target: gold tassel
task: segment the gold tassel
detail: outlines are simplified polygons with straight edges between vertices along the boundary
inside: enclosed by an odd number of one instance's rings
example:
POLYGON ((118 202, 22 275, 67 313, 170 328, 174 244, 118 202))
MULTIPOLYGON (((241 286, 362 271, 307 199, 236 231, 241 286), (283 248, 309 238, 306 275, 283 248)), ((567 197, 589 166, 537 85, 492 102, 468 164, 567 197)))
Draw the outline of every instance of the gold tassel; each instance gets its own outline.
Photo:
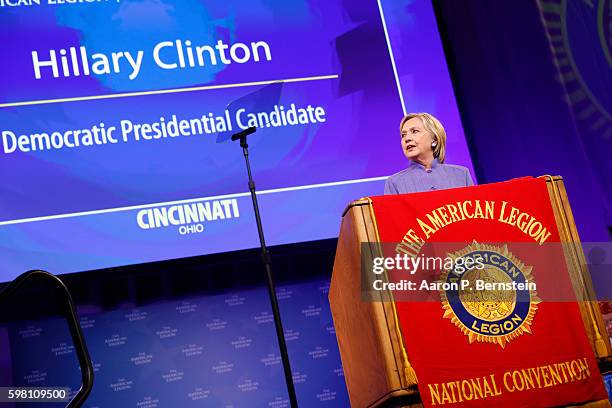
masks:
MULTIPOLYGON (((408 359, 400 326, 394 299, 392 293, 389 293, 390 301, 392 308, 395 325, 396 336, 401 350, 401 356, 403 367, 403 378, 405 386, 416 385, 418 382, 417 376, 408 359)), ((380 238, 376 216, 373 207, 373 201, 368 197, 366 197, 369 203, 368 207, 372 221, 373 221, 376 237, 377 249, 380 256, 382 256, 383 252, 380 243, 380 238)), ((385 270, 385 277, 388 278, 385 270)))
POLYGON ((414 370, 406 358, 404 369, 404 376, 407 384, 417 384, 418 380, 416 374, 414 370))
POLYGON ((597 332, 598 338, 596 338, 595 343, 596 352, 596 356, 607 356, 608 352, 608 350, 607 345, 605 341, 599 334, 599 332, 597 332))
POLYGON ((403 365, 404 369, 404 379, 406 385, 417 384, 418 382, 416 373, 410 363, 408 359, 406 349, 404 345, 404 340, 401 329, 399 325, 399 321, 394 301, 392 301, 392 307, 395 324, 396 334, 398 341, 400 345, 403 365))

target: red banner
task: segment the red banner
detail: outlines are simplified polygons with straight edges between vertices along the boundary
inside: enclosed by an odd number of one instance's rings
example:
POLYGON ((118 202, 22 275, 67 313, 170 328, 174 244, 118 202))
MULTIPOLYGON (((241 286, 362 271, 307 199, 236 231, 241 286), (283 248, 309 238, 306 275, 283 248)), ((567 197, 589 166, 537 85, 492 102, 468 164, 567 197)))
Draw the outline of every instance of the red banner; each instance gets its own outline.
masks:
MULTIPOLYGON (((486 268, 482 271, 469 271, 462 277, 468 280, 501 281, 515 287, 509 298, 492 298, 481 292, 450 288, 441 289, 438 301, 404 301, 396 303, 397 313, 409 360, 416 374, 424 406, 475 406, 546 407, 608 399, 576 302, 550 302, 539 298, 535 287, 519 284, 557 281, 561 287, 568 287, 570 280, 567 270, 556 258, 557 265, 553 269, 542 264, 542 256, 531 256, 518 246, 533 242, 532 251, 537 254, 537 247, 560 241, 545 179, 524 178, 502 183, 408 195, 372 197, 381 242, 396 243, 398 253, 417 255, 425 243, 457 243, 457 253, 478 256, 486 268)), ((443 271, 438 281, 452 282, 450 271, 443 271)))

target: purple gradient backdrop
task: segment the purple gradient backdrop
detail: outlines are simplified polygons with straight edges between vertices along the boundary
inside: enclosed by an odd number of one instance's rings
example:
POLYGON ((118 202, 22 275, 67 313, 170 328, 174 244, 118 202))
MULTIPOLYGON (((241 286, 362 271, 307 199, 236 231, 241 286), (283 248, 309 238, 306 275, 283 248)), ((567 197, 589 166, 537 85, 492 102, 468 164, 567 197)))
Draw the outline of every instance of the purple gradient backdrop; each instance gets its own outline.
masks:
MULTIPOLYGON (((328 114, 326 123, 261 130, 250 139, 252 164, 258 189, 263 190, 386 176, 404 168, 407 163, 400 150, 397 125, 403 113, 378 5, 374 0, 346 1, 248 2, 235 1, 223 2, 113 2, 91 5, 41 6, 27 11, 11 9, 0 20, 17 40, 0 50, 0 57, 14 63, 1 65, 0 103, 39 99, 336 74, 339 79, 284 84, 280 104, 322 105, 328 114), (131 82, 126 75, 34 80, 29 51, 45 51, 84 44, 92 53, 145 49, 143 68, 138 78, 131 82), (268 41, 273 54, 273 62, 165 71, 152 64, 151 51, 156 42, 178 38, 195 43, 268 41)), ((166 140, 98 146, 84 149, 5 154, 0 151, 0 172, 11 175, 0 182, 0 221, 156 203, 247 191, 241 149, 231 143, 217 144, 213 134, 166 140)), ((0 268, 7 279, 24 269, 44 266, 56 273, 82 270, 252 247, 258 245, 246 200, 238 223, 211 228, 205 233, 186 237, 165 228, 164 234, 138 230, 133 212, 4 225, 0 225, 0 268), (78 224, 79 234, 70 234, 78 224), (236 233, 245 238, 236 243, 236 233)), ((408 111, 431 111, 443 121, 449 135, 448 162, 471 166, 430 2, 393 0, 382 2, 408 111)), ((211 112, 219 115, 228 103, 258 88, 245 88, 7 108, 0 108, 0 129, 25 134, 92 126, 100 122, 116 126, 121 118, 146 123, 174 114, 187 119, 211 112)), ((334 237, 337 233, 342 207, 355 198, 382 193, 383 180, 271 194, 262 208, 269 242, 276 244, 334 237)))

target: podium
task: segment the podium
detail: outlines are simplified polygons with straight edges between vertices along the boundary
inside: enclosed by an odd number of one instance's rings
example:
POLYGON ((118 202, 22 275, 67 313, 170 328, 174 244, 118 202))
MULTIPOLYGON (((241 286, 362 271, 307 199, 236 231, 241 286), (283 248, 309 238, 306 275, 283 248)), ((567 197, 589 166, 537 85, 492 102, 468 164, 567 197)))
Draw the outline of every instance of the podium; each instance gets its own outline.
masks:
MULTIPOLYGON (((539 178, 524 178, 502 183, 431 192, 360 199, 349 204, 343 215, 330 289, 329 298, 348 390, 352 407, 416 407, 437 405, 460 406, 521 406, 547 406, 547 398, 557 406, 578 406, 609 407, 610 403, 602 392, 601 375, 591 365, 580 381, 577 368, 544 355, 548 347, 551 338, 544 328, 559 327, 584 338, 582 348, 570 345, 599 363, 611 360, 612 353, 582 249, 567 196, 561 177, 544 176, 539 178), (568 328, 559 322, 568 315, 558 316, 552 307, 571 307, 567 304, 540 304, 530 330, 502 345, 478 342, 461 334, 444 315, 441 305, 423 305, 432 310, 426 321, 436 325, 425 330, 422 321, 412 326, 410 321, 420 314, 418 304, 410 305, 410 313, 395 298, 396 294, 387 290, 376 291, 374 302, 363 298, 362 261, 382 256, 380 243, 392 238, 397 243, 402 238, 396 233, 385 233, 385 229, 403 231, 414 225, 414 230, 420 232, 417 223, 410 224, 412 218, 428 220, 425 213, 448 203, 473 203, 477 200, 489 200, 496 205, 495 211, 503 211, 513 203, 532 214, 543 214, 551 208, 549 228, 557 242, 573 244, 564 252, 568 278, 575 293, 578 320, 568 328), (491 396, 479 399, 472 388, 473 400, 468 400, 469 384, 459 393, 461 372, 472 363, 456 363, 456 386, 451 386, 447 401, 441 400, 438 383, 425 387, 422 380, 436 370, 446 373, 441 367, 452 366, 453 354, 448 352, 438 361, 423 359, 422 355, 436 355, 440 349, 426 350, 441 336, 447 336, 463 355, 467 352, 482 356, 485 366, 488 360, 497 361, 490 378, 494 382, 491 396), (532 372, 539 381, 529 390, 529 382, 519 393, 518 379, 527 381, 532 372), (507 369, 499 361, 512 352, 514 356, 507 369), (538 373, 547 378, 550 369, 553 374, 552 385, 541 380, 538 373), (530 347, 519 350, 540 350, 521 354, 525 358, 516 358, 519 347, 530 347), (388 227, 382 224, 384 211, 396 211, 398 214, 386 214, 388 227), (535 192, 541 192, 542 201, 537 201, 535 192), (536 358, 543 358, 544 363, 536 364, 536 358), (545 319, 549 319, 555 326, 546 325, 545 319), (395 228, 406 220, 407 226, 395 228), (430 339, 419 343, 421 336, 430 339), (422 390, 429 392, 426 401, 422 390), (582 395, 579 391, 591 387, 582 395), (557 373, 561 381, 555 380, 557 373)), ((480 227, 470 227, 468 219, 446 229, 456 228, 456 234, 470 243, 480 227)), ((479 221, 485 230, 489 224, 499 229, 501 242, 517 228, 507 223, 501 226, 499 219, 479 221)), ((432 237, 450 238, 437 231, 432 237)), ((518 231, 515 236, 528 234, 518 231)), ((551 352, 557 350, 551 343, 551 352)))

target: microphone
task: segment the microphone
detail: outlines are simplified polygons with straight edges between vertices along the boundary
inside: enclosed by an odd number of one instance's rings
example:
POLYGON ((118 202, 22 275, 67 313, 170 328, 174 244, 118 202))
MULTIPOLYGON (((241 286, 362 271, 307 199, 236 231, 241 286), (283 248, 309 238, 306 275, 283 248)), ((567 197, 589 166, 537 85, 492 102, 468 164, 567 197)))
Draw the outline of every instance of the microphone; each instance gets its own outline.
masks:
POLYGON ((231 140, 234 141, 239 140, 255 132, 257 128, 254 126, 253 126, 232 135, 231 140))

